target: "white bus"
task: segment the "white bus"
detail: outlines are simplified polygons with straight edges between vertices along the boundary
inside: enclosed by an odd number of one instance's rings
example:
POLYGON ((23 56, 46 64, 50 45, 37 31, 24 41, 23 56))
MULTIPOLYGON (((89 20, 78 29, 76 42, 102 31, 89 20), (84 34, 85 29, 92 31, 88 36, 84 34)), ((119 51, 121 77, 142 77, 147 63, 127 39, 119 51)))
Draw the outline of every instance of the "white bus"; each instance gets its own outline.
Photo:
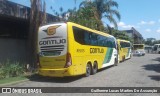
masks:
POLYGON ((160 54, 160 44, 155 44, 154 47, 155 54, 156 53, 160 54))

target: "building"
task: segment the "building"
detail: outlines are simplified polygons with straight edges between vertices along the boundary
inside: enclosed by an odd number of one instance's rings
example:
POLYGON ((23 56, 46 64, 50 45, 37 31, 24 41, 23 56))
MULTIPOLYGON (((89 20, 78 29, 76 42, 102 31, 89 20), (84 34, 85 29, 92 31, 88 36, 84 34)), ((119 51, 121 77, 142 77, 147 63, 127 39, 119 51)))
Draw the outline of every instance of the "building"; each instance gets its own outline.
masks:
POLYGON ((133 39, 133 43, 136 44, 142 44, 143 42, 143 38, 141 34, 133 27, 129 30, 122 30, 126 32, 129 37, 133 39))
MULTIPOLYGON (((27 51, 27 40, 29 29, 29 22, 30 12, 30 8, 13 2, 5 0, 0 0, 0 30, 1 28, 0 35, 0 63, 4 62, 8 59, 11 61, 16 61, 25 63, 27 59, 26 55, 27 51)), ((50 14, 46 14, 46 22, 48 23, 55 22, 59 21, 59 18, 50 14)))
POLYGON ((151 41, 152 42, 156 41, 156 38, 146 38, 146 41, 151 41))

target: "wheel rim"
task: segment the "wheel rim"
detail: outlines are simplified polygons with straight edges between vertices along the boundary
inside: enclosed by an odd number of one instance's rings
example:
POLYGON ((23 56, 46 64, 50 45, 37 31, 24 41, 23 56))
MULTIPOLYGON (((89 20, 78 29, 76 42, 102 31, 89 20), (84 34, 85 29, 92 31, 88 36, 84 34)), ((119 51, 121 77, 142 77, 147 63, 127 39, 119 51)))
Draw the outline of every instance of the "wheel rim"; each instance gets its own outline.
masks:
POLYGON ((94 69, 96 73, 97 71, 97 64, 95 62, 94 69))
POLYGON ((116 59, 115 58, 114 65, 118 65, 116 64, 118 63, 116 59))
POLYGON ((90 74, 90 69, 91 71, 90 65, 87 65, 86 72, 86 76, 89 76, 90 74))

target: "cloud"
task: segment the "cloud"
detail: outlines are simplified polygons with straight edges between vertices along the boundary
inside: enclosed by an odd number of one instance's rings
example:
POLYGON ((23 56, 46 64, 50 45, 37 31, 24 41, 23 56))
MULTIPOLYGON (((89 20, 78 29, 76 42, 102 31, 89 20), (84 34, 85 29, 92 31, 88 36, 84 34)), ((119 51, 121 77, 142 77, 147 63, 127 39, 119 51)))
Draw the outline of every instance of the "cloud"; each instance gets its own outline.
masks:
POLYGON ((115 27, 114 24, 110 23, 109 26, 111 27, 115 27))
POLYGON ((142 21, 138 24, 141 25, 147 24, 147 22, 143 21, 142 21))
POLYGON ((160 22, 160 19, 157 21, 160 22))
POLYGON ((155 21, 149 21, 148 24, 150 25, 154 25, 155 23, 155 21))
POLYGON ((160 33, 160 29, 159 28, 156 32, 160 33))
POLYGON ((155 23, 155 21, 151 21, 145 22, 147 21, 140 21, 142 22, 138 23, 138 25, 154 25, 155 23))
POLYGON ((119 22, 118 25, 118 26, 122 28, 129 29, 132 27, 134 27, 134 25, 128 25, 123 22, 119 22))
POLYGON ((148 32, 151 32, 151 29, 147 29, 144 31, 148 32))

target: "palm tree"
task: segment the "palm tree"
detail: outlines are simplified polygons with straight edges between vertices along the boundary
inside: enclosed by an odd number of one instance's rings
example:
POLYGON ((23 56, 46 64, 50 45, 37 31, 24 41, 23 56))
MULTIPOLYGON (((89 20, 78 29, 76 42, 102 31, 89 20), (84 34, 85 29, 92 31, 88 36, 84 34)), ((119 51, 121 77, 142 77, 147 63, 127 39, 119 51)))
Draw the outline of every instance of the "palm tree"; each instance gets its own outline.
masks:
POLYGON ((53 9, 52 5, 50 8, 53 12, 55 16, 59 17, 60 21, 66 21, 66 16, 67 12, 64 12, 63 7, 61 7, 59 8, 59 12, 53 9))
POLYGON ((83 1, 80 5, 80 7, 88 7, 88 6, 92 7, 92 9, 94 12, 95 19, 100 20, 99 24, 98 23, 99 30, 100 30, 104 29, 100 27, 104 27, 103 24, 103 22, 101 20, 103 18, 107 18, 107 20, 108 20, 112 23, 113 23, 116 28, 117 28, 117 24, 116 20, 113 16, 115 15, 118 19, 119 20, 120 20, 120 16, 119 12, 114 8, 118 8, 118 3, 112 0, 96 0, 92 1, 83 1))
POLYGON ((80 8, 76 11, 75 7, 74 9, 70 9, 66 12, 69 13, 68 21, 74 22, 81 25, 94 29, 98 30, 97 29, 97 21, 94 17, 94 13, 92 9, 88 7, 84 7, 80 8))

